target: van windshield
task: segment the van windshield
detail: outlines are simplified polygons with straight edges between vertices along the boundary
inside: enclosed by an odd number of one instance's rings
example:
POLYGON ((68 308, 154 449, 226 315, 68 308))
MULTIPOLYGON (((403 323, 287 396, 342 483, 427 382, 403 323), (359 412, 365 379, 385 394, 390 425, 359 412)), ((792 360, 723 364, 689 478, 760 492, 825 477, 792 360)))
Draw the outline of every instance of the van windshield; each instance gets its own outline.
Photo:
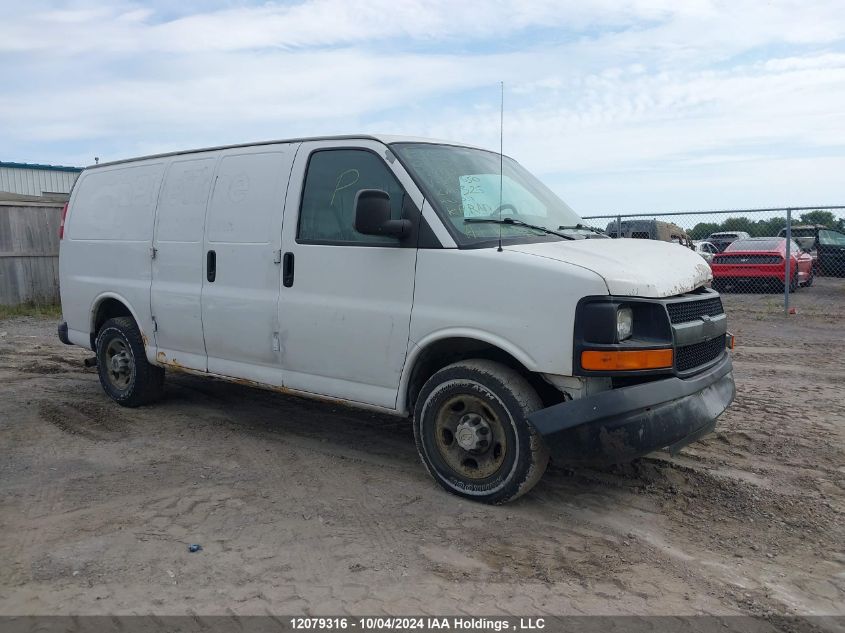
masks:
POLYGON ((587 236, 576 229, 566 229, 581 224, 581 218, 548 188, 515 161, 505 156, 500 182, 500 156, 496 153, 472 148, 424 143, 395 143, 391 148, 418 183, 427 199, 444 220, 448 221, 459 244, 481 245, 498 239, 500 232, 503 239, 514 239, 536 241, 563 239, 520 223, 533 225, 581 239, 587 236), (515 220, 507 224, 482 222, 485 220, 515 220))

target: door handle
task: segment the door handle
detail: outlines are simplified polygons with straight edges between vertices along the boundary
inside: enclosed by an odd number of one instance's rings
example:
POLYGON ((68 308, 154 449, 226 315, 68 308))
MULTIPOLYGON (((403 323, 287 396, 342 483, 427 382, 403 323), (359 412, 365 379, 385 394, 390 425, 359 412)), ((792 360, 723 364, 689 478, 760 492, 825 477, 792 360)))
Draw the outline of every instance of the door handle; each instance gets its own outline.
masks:
POLYGON ((207 278, 208 282, 214 282, 216 278, 216 252, 213 250, 209 250, 207 253, 207 260, 206 264, 207 278))
POLYGON ((283 257, 283 283, 284 287, 292 287, 294 280, 294 254, 291 252, 286 252, 283 257))

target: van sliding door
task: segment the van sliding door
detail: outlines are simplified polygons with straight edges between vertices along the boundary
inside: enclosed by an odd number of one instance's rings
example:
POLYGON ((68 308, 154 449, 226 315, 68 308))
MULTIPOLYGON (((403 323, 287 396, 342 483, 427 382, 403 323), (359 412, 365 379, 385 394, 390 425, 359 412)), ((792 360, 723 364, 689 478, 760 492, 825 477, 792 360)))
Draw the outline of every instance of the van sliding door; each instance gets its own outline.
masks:
POLYGON ((297 144, 228 149, 220 160, 207 215, 203 260, 204 272, 202 280, 202 317, 209 372, 272 384, 282 385, 278 337, 278 303, 281 278, 280 254, 282 217, 288 180, 297 144))

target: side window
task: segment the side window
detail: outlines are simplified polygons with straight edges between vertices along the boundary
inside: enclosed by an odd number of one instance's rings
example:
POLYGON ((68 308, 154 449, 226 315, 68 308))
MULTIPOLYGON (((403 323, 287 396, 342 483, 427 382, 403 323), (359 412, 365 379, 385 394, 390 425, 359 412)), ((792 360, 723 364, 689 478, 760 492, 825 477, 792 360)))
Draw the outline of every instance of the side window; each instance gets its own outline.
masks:
POLYGON ((369 151, 350 149, 318 150, 311 155, 308 165, 302 197, 298 230, 298 240, 304 242, 330 242, 334 243, 398 245, 398 238, 364 235, 354 230, 354 202, 357 192, 363 189, 379 189, 387 192, 390 196, 392 219, 401 219, 404 190, 387 167, 377 155, 369 151))
POLYGON ((828 246, 845 246, 845 234, 840 233, 828 230, 819 231, 819 238, 820 244, 828 246))

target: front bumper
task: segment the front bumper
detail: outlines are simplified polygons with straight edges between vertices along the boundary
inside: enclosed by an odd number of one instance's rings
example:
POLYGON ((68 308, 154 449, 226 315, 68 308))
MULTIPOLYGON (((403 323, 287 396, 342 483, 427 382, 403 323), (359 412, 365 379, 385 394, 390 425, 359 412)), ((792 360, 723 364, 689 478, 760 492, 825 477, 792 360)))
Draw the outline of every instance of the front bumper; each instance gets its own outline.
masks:
POLYGON ((543 437, 556 461, 566 464, 605 464, 629 461, 658 449, 668 448, 673 452, 714 430, 717 417, 728 407, 735 397, 735 388, 730 357, 726 351, 721 361, 702 373, 688 378, 673 377, 607 391, 583 398, 564 402, 532 413, 527 419, 543 437))

